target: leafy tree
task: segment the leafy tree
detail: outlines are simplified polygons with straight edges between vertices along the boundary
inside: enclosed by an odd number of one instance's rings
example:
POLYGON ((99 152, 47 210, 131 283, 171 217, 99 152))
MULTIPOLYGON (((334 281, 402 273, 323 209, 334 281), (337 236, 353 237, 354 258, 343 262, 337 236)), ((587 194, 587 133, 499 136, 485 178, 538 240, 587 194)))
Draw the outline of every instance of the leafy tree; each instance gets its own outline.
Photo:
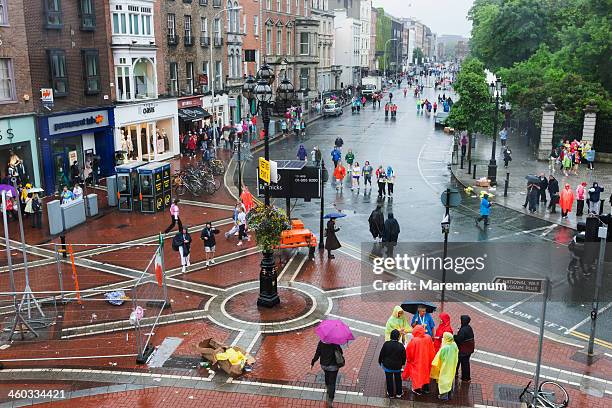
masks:
POLYGON ((417 64, 421 65, 424 57, 424 54, 421 48, 415 48, 413 51, 413 61, 416 61, 417 64))

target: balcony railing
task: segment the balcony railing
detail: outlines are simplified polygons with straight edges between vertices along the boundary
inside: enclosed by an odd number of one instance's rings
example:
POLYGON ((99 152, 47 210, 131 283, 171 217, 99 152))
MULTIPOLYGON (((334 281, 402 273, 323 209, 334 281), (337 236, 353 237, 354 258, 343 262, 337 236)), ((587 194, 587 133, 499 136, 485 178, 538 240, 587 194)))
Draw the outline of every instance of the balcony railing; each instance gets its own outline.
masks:
POLYGON ((178 35, 174 34, 171 34, 167 36, 168 45, 172 46, 176 46, 180 40, 178 35))
POLYGON ((187 47, 193 46, 194 42, 194 37, 192 36, 184 36, 184 45, 187 47))
POLYGON ((208 36, 201 36, 200 39, 200 45, 203 47, 209 47, 210 45, 210 37, 208 36))
POLYGON ((214 46, 217 47, 221 47, 223 44, 223 38, 221 37, 214 37, 214 46))
POLYGON ((91 31, 95 30, 96 26, 96 19, 95 14, 83 14, 81 17, 81 30, 86 31, 91 31))

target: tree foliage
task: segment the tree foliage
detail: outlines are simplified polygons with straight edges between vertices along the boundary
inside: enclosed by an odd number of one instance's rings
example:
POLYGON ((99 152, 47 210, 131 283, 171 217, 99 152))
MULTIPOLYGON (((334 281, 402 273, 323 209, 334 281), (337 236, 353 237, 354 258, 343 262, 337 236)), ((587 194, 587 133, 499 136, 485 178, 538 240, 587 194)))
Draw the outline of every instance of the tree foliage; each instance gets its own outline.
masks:
POLYGON ((413 51, 413 62, 415 62, 420 65, 422 63, 424 56, 424 54, 421 48, 415 48, 413 51))

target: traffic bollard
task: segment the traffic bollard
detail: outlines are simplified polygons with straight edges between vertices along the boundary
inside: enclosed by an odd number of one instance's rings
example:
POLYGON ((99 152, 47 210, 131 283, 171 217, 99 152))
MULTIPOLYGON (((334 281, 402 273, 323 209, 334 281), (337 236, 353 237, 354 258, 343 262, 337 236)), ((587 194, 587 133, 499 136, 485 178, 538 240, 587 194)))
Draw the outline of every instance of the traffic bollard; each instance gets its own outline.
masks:
POLYGON ((504 187, 504 197, 507 197, 508 194, 509 178, 510 173, 508 172, 507 171, 504 187))
POLYGON ((471 174, 471 170, 472 166, 471 161, 471 157, 468 161, 468 174, 471 174))
POLYGON ((63 232, 60 235, 62 258, 67 258, 66 240, 65 235, 63 232))
POLYGON ((465 156, 461 155, 460 165, 460 169, 464 169, 464 157, 465 156))
POLYGON ((476 166, 478 165, 474 164, 473 167, 473 179, 476 179, 476 166))

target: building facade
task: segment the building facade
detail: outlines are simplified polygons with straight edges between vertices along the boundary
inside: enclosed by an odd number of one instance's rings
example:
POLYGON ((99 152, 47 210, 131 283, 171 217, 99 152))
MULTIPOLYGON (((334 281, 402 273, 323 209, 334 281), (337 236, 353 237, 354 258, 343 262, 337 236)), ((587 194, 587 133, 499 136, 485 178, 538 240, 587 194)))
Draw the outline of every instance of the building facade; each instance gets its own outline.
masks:
POLYGON ((334 89, 334 85, 332 67, 335 63, 334 36, 335 29, 334 20, 334 13, 329 10, 329 0, 312 0, 312 9, 311 7, 312 18, 319 22, 318 31, 318 53, 319 61, 316 74, 317 82, 316 90, 324 93, 334 89))
POLYGON ((1 179, 8 174, 15 175, 22 183, 29 182, 36 186, 40 186, 41 180, 38 156, 38 145, 36 135, 36 118, 34 114, 34 99, 38 98, 39 92, 33 93, 30 71, 30 64, 28 52, 23 4, 22 0, 0 0, 0 36, 2 40, 0 47, 0 165, 2 169, 1 179))
POLYGON ((336 64, 341 65, 342 71, 339 79, 340 83, 339 88, 343 89, 350 86, 355 87, 360 86, 361 82, 360 48, 361 40, 361 20, 349 16, 346 9, 334 9, 335 19, 335 54, 336 64))
POLYGON ((368 50, 369 65, 369 69, 370 73, 378 72, 378 57, 376 47, 377 16, 377 9, 372 7, 370 11, 370 46, 368 50))
POLYGON ((27 30, 25 30, 33 91, 41 92, 41 97, 32 98, 32 104, 37 115, 38 138, 43 175, 43 187, 48 194, 61 189, 63 185, 70 184, 70 167, 76 163, 85 177, 93 170, 97 176, 110 175, 114 168, 113 141, 114 113, 112 108, 111 87, 112 82, 107 62, 110 58, 106 25, 109 18, 105 1, 83 0, 75 4, 57 0, 42 2, 28 2, 28 7, 23 7, 27 30))
POLYGON ((361 76, 367 76, 369 71, 369 63, 371 27, 371 20, 372 0, 360 0, 360 14, 359 16, 361 24, 360 41, 360 58, 361 76))

